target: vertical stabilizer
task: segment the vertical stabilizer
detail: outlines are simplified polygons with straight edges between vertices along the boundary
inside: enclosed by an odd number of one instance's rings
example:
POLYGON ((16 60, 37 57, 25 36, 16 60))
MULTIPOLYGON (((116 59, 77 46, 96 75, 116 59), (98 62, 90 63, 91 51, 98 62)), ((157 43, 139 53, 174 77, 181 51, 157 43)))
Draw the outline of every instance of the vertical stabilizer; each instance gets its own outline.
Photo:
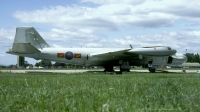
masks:
POLYGON ((13 45, 14 47, 14 44, 19 43, 29 43, 34 47, 38 49, 42 49, 48 47, 50 47, 46 42, 35 29, 36 28, 30 27, 19 27, 17 28, 16 29, 16 33, 13 45))

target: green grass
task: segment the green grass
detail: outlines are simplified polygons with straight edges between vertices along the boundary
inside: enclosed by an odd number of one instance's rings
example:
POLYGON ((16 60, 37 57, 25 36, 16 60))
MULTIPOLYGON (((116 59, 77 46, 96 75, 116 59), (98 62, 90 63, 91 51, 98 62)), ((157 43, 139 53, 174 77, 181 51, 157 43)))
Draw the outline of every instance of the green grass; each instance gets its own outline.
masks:
POLYGON ((68 74, 46 73, 37 74, 35 73, 20 74, 14 73, 0 73, 0 112, 9 111, 56 111, 85 112, 92 111, 105 112, 109 111, 116 112, 122 112, 137 111, 141 112, 146 111, 152 112, 159 111, 196 111, 200 110, 200 74, 169 73, 123 73, 123 75, 106 75, 101 72, 95 73, 91 72, 75 74, 68 74))

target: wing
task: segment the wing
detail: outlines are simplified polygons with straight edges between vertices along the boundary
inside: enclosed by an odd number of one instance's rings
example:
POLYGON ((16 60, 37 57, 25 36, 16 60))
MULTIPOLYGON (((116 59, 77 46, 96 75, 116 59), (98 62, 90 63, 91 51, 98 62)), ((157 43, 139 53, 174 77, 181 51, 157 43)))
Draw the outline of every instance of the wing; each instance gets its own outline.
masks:
POLYGON ((152 56, 167 56, 174 55, 176 52, 176 50, 169 48, 171 47, 160 46, 157 46, 153 47, 148 47, 138 48, 132 49, 125 54, 130 55, 135 55, 133 54, 137 55, 141 55, 152 56))
POLYGON ((117 50, 113 50, 101 52, 96 53, 92 53, 87 56, 92 57, 98 57, 101 56, 99 57, 113 56, 121 56, 119 55, 123 56, 122 55, 132 49, 119 49, 117 50))

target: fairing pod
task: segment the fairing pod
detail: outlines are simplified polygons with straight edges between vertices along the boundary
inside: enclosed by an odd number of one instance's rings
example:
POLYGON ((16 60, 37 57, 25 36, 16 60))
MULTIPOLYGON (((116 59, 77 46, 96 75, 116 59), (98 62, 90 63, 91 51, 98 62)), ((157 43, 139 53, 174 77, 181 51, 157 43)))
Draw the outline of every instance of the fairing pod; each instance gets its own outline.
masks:
POLYGON ((156 56, 161 56, 174 55, 176 52, 176 50, 172 49, 169 47, 145 47, 141 48, 136 48, 129 51, 128 52, 127 54, 134 54, 141 55, 156 56))

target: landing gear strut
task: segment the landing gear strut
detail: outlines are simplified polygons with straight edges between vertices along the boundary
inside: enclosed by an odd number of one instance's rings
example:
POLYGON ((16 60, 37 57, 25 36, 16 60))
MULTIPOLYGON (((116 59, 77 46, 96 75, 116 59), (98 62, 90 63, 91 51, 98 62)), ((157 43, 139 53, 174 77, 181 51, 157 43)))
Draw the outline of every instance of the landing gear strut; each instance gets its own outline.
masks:
POLYGON ((130 71, 131 68, 128 61, 126 60, 120 60, 119 63, 121 64, 120 69, 121 74, 123 71, 131 72, 130 71))
POLYGON ((152 73, 155 73, 156 69, 152 64, 152 61, 149 61, 148 64, 149 71, 152 73))

